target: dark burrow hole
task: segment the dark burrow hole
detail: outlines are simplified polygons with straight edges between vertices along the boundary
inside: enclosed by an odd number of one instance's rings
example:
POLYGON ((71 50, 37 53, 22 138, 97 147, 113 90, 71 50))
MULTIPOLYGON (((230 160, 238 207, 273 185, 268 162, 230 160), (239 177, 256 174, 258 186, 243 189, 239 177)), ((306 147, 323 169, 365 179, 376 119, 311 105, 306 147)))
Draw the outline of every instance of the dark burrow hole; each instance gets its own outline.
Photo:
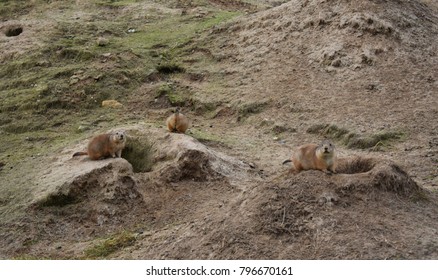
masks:
POLYGON ((21 27, 11 27, 6 30, 5 35, 8 37, 12 37, 20 35, 23 31, 23 28, 21 27))
POLYGON ((371 158, 367 158, 357 157, 356 158, 345 160, 340 160, 339 164, 336 170, 338 172, 336 173, 350 174, 365 173, 373 169, 375 165, 375 161, 371 158))

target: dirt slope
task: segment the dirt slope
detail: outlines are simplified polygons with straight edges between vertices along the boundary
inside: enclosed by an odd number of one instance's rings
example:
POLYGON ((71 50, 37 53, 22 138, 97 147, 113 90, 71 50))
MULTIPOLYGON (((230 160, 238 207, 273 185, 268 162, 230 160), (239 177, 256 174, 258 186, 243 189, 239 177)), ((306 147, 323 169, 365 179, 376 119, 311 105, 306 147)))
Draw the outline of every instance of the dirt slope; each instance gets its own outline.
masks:
POLYGON ((357 134, 368 135, 388 131, 400 131, 408 136, 405 142, 397 146, 395 158, 411 169, 416 177, 427 185, 437 185, 436 177, 437 97, 437 46, 433 42, 438 42, 436 9, 417 1, 406 2, 402 1, 337 1, 335 5, 332 1, 291 1, 278 7, 251 16, 214 32, 208 38, 216 41, 218 56, 223 60, 228 74, 225 78, 229 89, 225 98, 250 107, 254 112, 261 108, 262 113, 249 117, 243 122, 265 133, 277 125, 283 130, 296 130, 297 134, 286 133, 284 137, 295 145, 309 140, 302 134, 315 125, 332 124, 357 134))
MULTIPOLYGON (((25 197, 2 222, 0 258, 218 259, 438 259, 438 168, 438 98, 437 93, 438 7, 429 1, 361 1, 293 0, 280 5, 271 1, 206 1, 215 7, 247 12, 230 23, 217 25, 184 44, 179 54, 186 72, 163 75, 155 73, 140 81, 140 86, 119 97, 126 107, 116 112, 117 126, 126 129, 131 136, 148 139, 154 143, 152 169, 147 172, 133 172, 129 163, 122 159, 91 163, 84 159, 72 161, 70 157, 72 151, 86 145, 86 139, 80 142, 68 141, 56 153, 33 157, 21 167, 40 166, 14 180, 2 173, 7 183, 25 187, 15 194, 7 192, 0 205, 8 205, 18 197, 25 197), (281 162, 290 156, 293 147, 308 142, 318 142, 326 137, 334 139, 341 161, 339 174, 328 175, 318 171, 309 171, 294 175, 281 162), (181 106, 193 123, 187 135, 171 134, 165 131, 163 121, 175 104, 181 106), (54 203, 44 204, 32 198, 42 193, 54 203), (184 97, 187 92, 192 94, 185 100, 172 100, 169 96, 176 93, 184 97), (254 2, 271 7, 265 10, 255 8, 254 2)), ((184 1, 169 1, 171 7, 160 15, 207 17, 211 10, 194 7, 184 1)), ((101 63, 110 70, 127 56, 134 62, 145 54, 119 52, 106 57, 111 65, 101 63)), ((113 129, 112 123, 103 121, 100 129, 113 129)), ((112 6, 111 11, 130 13, 129 6, 119 10, 112 6)), ((150 53, 166 48, 158 44, 150 53)))

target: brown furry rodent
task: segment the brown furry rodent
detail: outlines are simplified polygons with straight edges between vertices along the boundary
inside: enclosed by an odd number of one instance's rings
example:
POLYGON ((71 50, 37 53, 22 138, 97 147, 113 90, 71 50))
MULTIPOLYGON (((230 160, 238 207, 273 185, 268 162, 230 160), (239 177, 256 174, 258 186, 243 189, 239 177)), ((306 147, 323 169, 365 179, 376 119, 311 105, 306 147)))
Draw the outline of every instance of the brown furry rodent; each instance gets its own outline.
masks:
POLYGON ((101 134, 96 136, 89 142, 87 152, 76 152, 72 157, 84 155, 88 155, 91 160, 97 160, 110 157, 121 157, 121 154, 126 142, 126 136, 124 132, 118 130, 118 132, 106 134, 101 134))
POLYGON ((314 144, 309 144, 303 145, 297 148, 292 158, 292 159, 284 161, 283 164, 289 162, 293 162, 295 172, 298 173, 303 170, 307 170, 311 169, 324 171, 326 173, 336 173, 337 159, 335 147, 329 140, 325 140, 318 145, 314 144))
POLYGON ((180 114, 180 109, 178 106, 175 111, 172 115, 167 118, 166 123, 167 127, 170 132, 174 132, 185 133, 189 126, 189 122, 186 116, 184 116, 181 112, 180 114))

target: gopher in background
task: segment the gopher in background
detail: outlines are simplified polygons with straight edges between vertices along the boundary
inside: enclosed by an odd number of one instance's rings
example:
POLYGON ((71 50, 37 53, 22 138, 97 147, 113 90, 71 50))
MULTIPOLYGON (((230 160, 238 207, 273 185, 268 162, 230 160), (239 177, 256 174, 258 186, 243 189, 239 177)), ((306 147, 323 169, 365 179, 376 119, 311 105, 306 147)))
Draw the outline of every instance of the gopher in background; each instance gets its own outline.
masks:
POLYGON ((87 152, 76 152, 72 157, 84 155, 88 155, 91 160, 97 160, 110 157, 121 157, 122 150, 124 149, 126 141, 126 137, 125 132, 120 131, 113 133, 105 134, 101 134, 96 136, 89 142, 87 152))
POLYGON ((167 127, 170 132, 174 132, 185 133, 189 126, 189 122, 186 116, 184 116, 181 112, 180 114, 180 109, 178 106, 175 111, 172 115, 167 118, 166 123, 167 127))
POLYGON ((296 173, 298 173, 303 170, 308 170, 312 169, 316 170, 320 170, 326 173, 336 173, 337 159, 335 150, 335 146, 329 140, 325 140, 318 145, 314 144, 306 144, 301 146, 297 148, 294 154, 291 159, 284 161, 283 164, 287 163, 292 161, 294 165, 294 169, 296 173))

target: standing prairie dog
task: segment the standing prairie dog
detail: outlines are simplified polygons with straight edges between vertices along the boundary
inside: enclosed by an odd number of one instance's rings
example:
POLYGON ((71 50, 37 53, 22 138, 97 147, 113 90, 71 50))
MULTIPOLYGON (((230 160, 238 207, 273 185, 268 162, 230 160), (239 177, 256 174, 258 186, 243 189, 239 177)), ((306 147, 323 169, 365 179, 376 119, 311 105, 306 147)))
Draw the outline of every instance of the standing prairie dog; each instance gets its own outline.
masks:
POLYGON ((337 159, 335 147, 329 140, 325 140, 318 145, 314 144, 306 144, 301 146, 297 148, 292 158, 292 159, 284 161, 283 164, 289 162, 293 162, 295 172, 298 173, 303 170, 307 170, 311 169, 324 171, 326 173, 336 173, 337 159))
POLYGON ((87 152, 76 152, 72 157, 84 155, 88 155, 91 160, 97 160, 110 157, 121 157, 122 150, 124 149, 126 141, 126 134, 122 131, 118 131, 118 132, 106 134, 101 134, 96 136, 90 141, 88 145, 87 152))
POLYGON ((170 132, 174 132, 185 133, 189 126, 189 122, 186 116, 184 116, 181 112, 180 114, 180 109, 178 106, 175 111, 172 115, 167 118, 166 123, 167 127, 170 132))

